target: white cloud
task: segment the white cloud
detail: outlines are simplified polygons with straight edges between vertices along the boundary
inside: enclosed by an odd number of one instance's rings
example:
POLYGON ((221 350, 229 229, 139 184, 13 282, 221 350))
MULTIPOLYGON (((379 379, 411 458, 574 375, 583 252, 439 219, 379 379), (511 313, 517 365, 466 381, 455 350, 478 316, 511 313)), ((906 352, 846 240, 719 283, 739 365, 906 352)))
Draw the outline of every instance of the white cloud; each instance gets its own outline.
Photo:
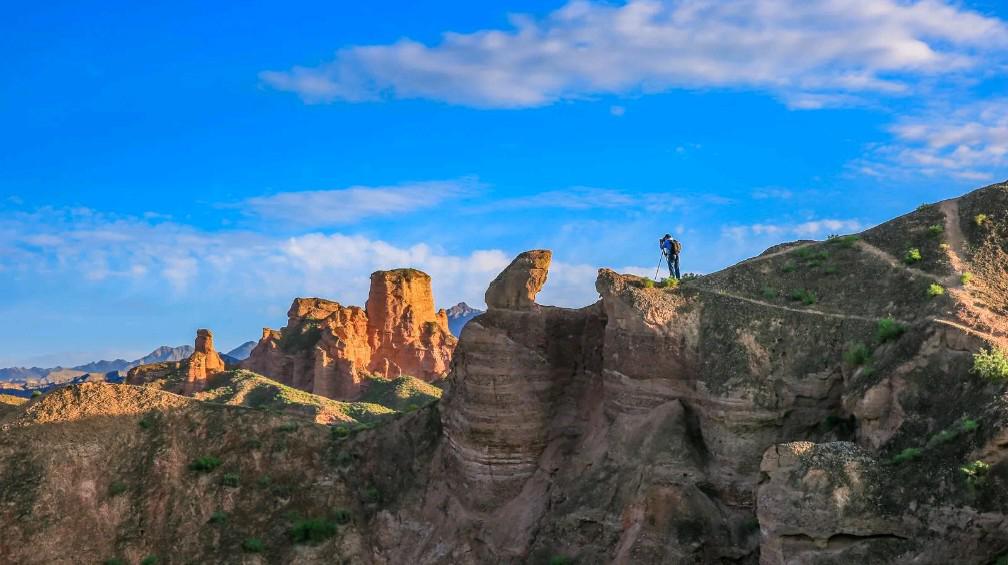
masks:
POLYGON ((560 100, 607 93, 652 92, 675 88, 750 87, 778 94, 793 108, 810 108, 857 103, 857 93, 906 93, 914 88, 915 78, 976 71, 1003 54, 1008 42, 1008 28, 1003 21, 974 12, 946 0, 632 0, 622 5, 575 0, 540 20, 525 16, 512 17, 513 29, 444 34, 439 44, 427 45, 406 38, 389 45, 352 46, 339 49, 332 61, 316 67, 295 67, 287 71, 264 71, 260 78, 279 90, 296 92, 308 102, 341 100, 354 102, 390 98, 425 98, 478 107, 510 108, 540 106, 560 100))
MULTIPOLYGON (((158 301, 186 304, 196 298, 238 296, 266 307, 275 302, 285 307, 293 297, 310 295, 331 298, 347 304, 364 305, 372 271, 403 267, 417 268, 431 274, 438 306, 449 306, 460 300, 479 307, 488 284, 513 258, 515 252, 498 249, 479 249, 463 254, 453 254, 423 242, 407 246, 357 235, 312 233, 291 237, 273 237, 241 231, 203 231, 189 226, 167 222, 154 223, 137 217, 119 217, 94 212, 85 218, 60 209, 47 208, 36 212, 0 215, 0 246, 12 252, 0 255, 0 270, 13 272, 8 285, 17 281, 73 281, 74 292, 85 292, 90 284, 98 294, 113 288, 118 296, 155 294, 158 301)), ((558 306, 581 306, 595 301, 595 265, 556 262, 551 270, 549 288, 543 295, 558 306)))
POLYGON ((952 108, 939 108, 917 115, 904 118, 891 127, 895 140, 891 143, 876 147, 863 159, 852 165, 861 172, 868 175, 894 177, 924 175, 929 176, 945 176, 973 181, 983 181, 1003 178, 1008 172, 1008 98, 971 103, 952 108))
POLYGON ((446 201, 471 196, 482 186, 474 177, 455 180, 419 182, 385 187, 355 186, 343 189, 291 192, 284 192, 269 196, 256 197, 245 200, 242 207, 246 213, 305 227, 323 227, 356 222, 369 217, 393 215, 437 207, 446 201))
POLYGON ((756 236, 760 238, 779 239, 789 237, 814 238, 836 233, 850 233, 860 231, 864 226, 860 221, 851 219, 822 219, 796 223, 757 223, 749 225, 726 227, 722 229, 722 236, 731 239, 742 240, 756 236))

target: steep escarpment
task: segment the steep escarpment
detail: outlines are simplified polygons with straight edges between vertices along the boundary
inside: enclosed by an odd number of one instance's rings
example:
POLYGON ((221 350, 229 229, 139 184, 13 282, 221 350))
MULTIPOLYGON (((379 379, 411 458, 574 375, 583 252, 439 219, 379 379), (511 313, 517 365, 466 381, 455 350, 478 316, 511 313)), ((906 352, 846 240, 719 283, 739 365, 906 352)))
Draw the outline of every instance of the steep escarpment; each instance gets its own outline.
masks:
POLYGON ((391 270, 372 273, 368 300, 364 309, 317 298, 297 298, 288 312, 288 324, 281 330, 264 329, 262 338, 241 366, 291 386, 330 398, 351 399, 358 397, 366 387, 369 378, 376 375, 388 379, 407 375, 433 382, 446 374, 457 339, 449 333, 447 317, 443 310, 435 311, 430 276, 412 269, 391 270))

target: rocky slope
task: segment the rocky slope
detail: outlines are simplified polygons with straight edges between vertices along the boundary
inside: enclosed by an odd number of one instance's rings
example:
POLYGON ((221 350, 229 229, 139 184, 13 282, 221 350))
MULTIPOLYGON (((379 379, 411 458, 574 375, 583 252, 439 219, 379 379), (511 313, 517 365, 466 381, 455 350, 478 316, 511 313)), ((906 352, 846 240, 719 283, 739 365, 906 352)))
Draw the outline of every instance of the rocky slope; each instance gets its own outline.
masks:
MULTIPOLYGON (((0 442, 0 561, 34 563, 95 561, 158 555, 172 562, 413 563, 991 563, 1008 554, 1008 360, 990 352, 1008 349, 1008 183, 923 208, 859 235, 778 247, 732 268, 669 288, 603 269, 596 282, 601 301, 578 310, 541 306, 534 299, 548 278, 549 251, 524 252, 492 283, 485 299, 490 309, 463 329, 443 401, 357 434, 304 422, 292 436, 289 422, 269 411, 216 405, 129 386, 86 385, 51 393, 6 413, 0 442), (250 478, 284 476, 279 494, 250 478), (220 465, 203 471, 199 456, 215 456, 220 465)), ((321 313, 343 311, 318 303, 321 313)))
POLYGON ((457 340, 449 332, 445 310, 435 311, 430 276, 411 268, 372 273, 368 300, 364 309, 317 298, 297 298, 288 312, 288 324, 281 330, 264 329, 262 338, 241 366, 293 387, 333 399, 355 399, 363 393, 369 380, 375 376, 387 379, 407 375, 427 381, 437 380, 446 374, 457 340))

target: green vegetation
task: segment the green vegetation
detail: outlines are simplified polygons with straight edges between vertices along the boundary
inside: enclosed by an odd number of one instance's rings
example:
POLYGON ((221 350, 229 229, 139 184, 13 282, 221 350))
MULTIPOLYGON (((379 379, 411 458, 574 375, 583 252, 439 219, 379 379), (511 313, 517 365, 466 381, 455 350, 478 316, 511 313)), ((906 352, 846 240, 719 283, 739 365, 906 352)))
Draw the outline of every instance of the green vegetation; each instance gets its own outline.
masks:
POLYGON ((897 339, 905 332, 905 327, 890 317, 880 320, 877 325, 876 336, 880 345, 897 339))
POLYGON ((928 231, 930 235, 936 237, 941 235, 944 231, 944 227, 939 224, 936 224, 929 226, 928 231))
POLYGON ((916 248, 908 249, 905 255, 904 260, 907 264, 911 264, 922 261, 922 255, 920 249, 916 248))
POLYGON ((258 538, 248 538, 242 543, 242 548, 245 552, 252 553, 261 553, 265 548, 264 543, 258 538))
POLYGON ((143 429, 150 429, 154 424, 154 419, 149 416, 145 416, 139 420, 138 425, 143 429))
POLYGON ((932 205, 928 203, 922 203, 916 209, 918 212, 926 210, 932 205))
POLYGON ((975 420, 966 418, 962 421, 961 426, 962 431, 967 432, 971 432, 976 430, 979 426, 979 422, 975 420))
POLYGON ((212 456, 202 456, 192 461, 189 465, 189 470, 200 472, 211 472, 222 464, 221 460, 219 458, 212 456))
POLYGON ((148 555, 140 561, 140 565, 155 565, 159 562, 159 558, 154 555, 148 555))
POLYGON ((981 213, 974 216, 974 223, 978 226, 983 226, 989 221, 989 217, 985 214, 981 213))
POLYGON ((350 522, 352 517, 350 511, 343 509, 338 509, 333 512, 333 519, 336 523, 340 525, 344 525, 350 522))
POLYGON ((116 496, 126 491, 128 487, 125 483, 119 481, 115 481, 110 484, 109 489, 109 496, 116 496))
POLYGON ((36 390, 33 390, 31 394, 31 398, 36 399, 34 398, 39 398, 42 394, 40 391, 36 390))
POLYGON ((953 428, 949 428, 941 431, 930 438, 926 445, 927 448, 931 448, 948 443, 959 436, 959 431, 953 428))
POLYGON ((896 455, 891 460, 891 464, 899 464, 915 460, 921 457, 923 451, 921 448, 913 447, 908 447, 896 455))
POLYGON ((372 485, 368 487, 364 490, 364 498, 365 502, 373 503, 377 503, 381 502, 382 498, 382 494, 378 488, 372 485))
POLYGON ((127 565, 126 561, 120 558, 112 558, 106 559, 103 563, 103 565, 127 565))
POLYGON ((805 289, 796 289, 791 292, 790 297, 792 301, 800 301, 806 305, 811 305, 817 302, 817 297, 813 292, 805 289))
POLYGON ((351 432, 349 428, 343 425, 339 425, 331 428, 331 436, 333 439, 340 440, 348 438, 350 436, 351 432))
POLYGON ((680 279, 681 282, 685 282, 701 278, 703 276, 697 273, 687 272, 689 273, 683 273, 680 279))
POLYGON ((1008 380, 1008 353, 998 348, 993 348, 989 350, 984 349, 973 355, 974 359, 972 372, 986 379, 994 381, 1004 381, 1008 380))
POLYGON ((670 289, 674 289, 678 287, 680 283, 680 280, 673 277, 666 277, 662 282, 663 288, 670 289))
POLYGON ((788 259, 784 264, 781 270, 785 273, 790 273, 795 271, 797 267, 795 261, 788 259))
POLYGON ((960 467, 960 471, 964 476, 968 486, 972 489, 983 486, 986 482, 987 475, 991 465, 982 461, 978 460, 960 467))
POLYGON ((655 286, 655 281, 649 278, 645 278, 643 281, 643 287, 648 289, 656 287, 655 286))
MULTIPOLYGON (((365 406, 370 405, 386 407, 391 410, 403 411, 408 409, 411 404, 418 408, 426 406, 440 399, 443 391, 435 386, 411 376, 406 375, 391 379, 375 376, 367 381, 367 387, 360 399, 355 405, 365 406)), ((368 421, 374 421, 376 418, 363 418, 368 421)))
POLYGON ((225 473, 221 478, 220 482, 222 486, 233 488, 237 488, 240 484, 240 476, 236 473, 225 473))
POLYGON ((965 286, 970 284, 974 276, 971 272, 965 272, 961 274, 960 279, 961 284, 965 286))
POLYGON ((842 248, 853 248, 860 239, 860 237, 856 235, 851 235, 841 236, 835 234, 828 236, 827 243, 831 245, 838 246, 842 248))
POLYGON ((844 360, 850 365, 854 367, 858 367, 866 364, 871 359, 872 353, 868 346, 863 343, 855 343, 844 354, 844 360))
POLYGON ((929 297, 935 297, 943 295, 945 291, 944 287, 936 283, 932 283, 928 288, 927 293, 929 297))
POLYGON ((301 520, 295 523, 289 531, 290 536, 295 543, 302 543, 315 544, 320 543, 333 536, 337 530, 337 524, 326 519, 320 518, 301 520))
POLYGON ((770 287, 766 286, 762 289, 761 293, 764 299, 768 300, 772 300, 777 298, 778 292, 774 289, 770 287))
POLYGON ((342 468, 346 468, 350 466, 353 462, 353 455, 345 451, 341 451, 332 458, 333 463, 342 468))
POLYGON ((226 522, 228 518, 228 514, 222 511, 214 511, 211 515, 207 523, 214 524, 222 524, 226 522))
POLYGON ((564 556, 558 555, 554 555, 548 561, 549 565, 572 565, 573 561, 569 558, 564 556))

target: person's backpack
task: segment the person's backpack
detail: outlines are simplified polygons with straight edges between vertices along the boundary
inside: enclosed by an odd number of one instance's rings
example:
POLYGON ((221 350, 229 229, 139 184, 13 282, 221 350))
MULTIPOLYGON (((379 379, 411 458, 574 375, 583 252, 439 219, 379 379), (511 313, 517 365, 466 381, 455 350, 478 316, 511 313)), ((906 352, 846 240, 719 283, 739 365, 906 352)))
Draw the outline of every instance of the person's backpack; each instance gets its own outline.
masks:
POLYGON ((682 248, 682 244, 677 240, 673 239, 671 243, 671 250, 674 255, 680 255, 682 248))

